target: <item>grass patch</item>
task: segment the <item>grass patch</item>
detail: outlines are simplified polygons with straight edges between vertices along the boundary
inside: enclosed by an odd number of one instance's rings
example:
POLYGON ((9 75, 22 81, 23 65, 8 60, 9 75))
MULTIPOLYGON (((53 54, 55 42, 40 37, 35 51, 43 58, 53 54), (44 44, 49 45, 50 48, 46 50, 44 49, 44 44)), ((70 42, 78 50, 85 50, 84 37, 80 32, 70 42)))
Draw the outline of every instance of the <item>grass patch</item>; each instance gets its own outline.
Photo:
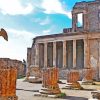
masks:
POLYGON ((16 78, 18 79, 24 79, 26 77, 21 75, 16 78))
POLYGON ((66 97, 66 93, 61 93, 57 95, 58 98, 62 98, 66 97))

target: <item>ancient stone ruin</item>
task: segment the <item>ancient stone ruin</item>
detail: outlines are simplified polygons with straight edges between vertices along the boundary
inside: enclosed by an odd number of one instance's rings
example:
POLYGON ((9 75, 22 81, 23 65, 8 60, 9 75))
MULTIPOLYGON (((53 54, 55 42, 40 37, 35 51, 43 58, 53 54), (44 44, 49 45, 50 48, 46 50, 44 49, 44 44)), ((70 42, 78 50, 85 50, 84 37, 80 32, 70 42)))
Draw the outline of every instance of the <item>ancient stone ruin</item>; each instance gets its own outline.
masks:
POLYGON ((24 80, 34 83, 42 82, 42 72, 40 68, 39 67, 31 66, 26 74, 26 79, 24 80), (32 72, 32 73, 31 74, 31 72, 32 72))
POLYGON ((43 89, 42 89, 41 93, 46 94, 60 94, 61 92, 58 85, 58 68, 54 68, 56 67, 52 68, 43 69, 43 78, 42 85, 43 89))
POLYGON ((84 69, 82 82, 84 84, 92 84, 93 82, 93 81, 95 74, 95 69, 93 68, 86 68, 88 69, 84 69))
POLYGON ((76 70, 72 70, 68 72, 67 75, 67 87, 69 87, 71 89, 82 89, 82 88, 79 82, 78 82, 80 78, 80 73, 76 70))
POLYGON ((0 69, 4 68, 8 68, 13 67, 17 69, 18 71, 17 77, 19 78, 25 76, 25 72, 26 74, 24 63, 23 65, 22 61, 12 59, 6 58, 0 58, 0 69))
POLYGON ((14 67, 4 68, 0 68, 0 100, 18 100, 18 97, 16 95, 16 85, 17 73, 17 69, 13 66, 14 67))
MULTIPOLYGON (((32 45, 31 47, 27 49, 27 66, 28 68, 32 65, 36 66, 42 69, 43 68, 52 67, 57 66, 61 71, 62 69, 66 70, 70 69, 71 71, 75 66, 77 70, 80 70, 80 73, 85 68, 89 68, 94 67, 94 68, 96 71, 95 75, 96 75, 95 79, 98 80, 100 80, 100 0, 93 0, 95 1, 90 1, 76 2, 75 5, 74 4, 71 14, 72 12, 72 27, 70 28, 64 28, 62 32, 63 33, 48 35, 34 37, 32 45), (79 25, 79 22, 78 19, 81 15, 82 25, 79 25)), ((66 75, 61 73, 63 73, 63 71, 62 71, 59 76, 64 75, 62 78, 66 75)))

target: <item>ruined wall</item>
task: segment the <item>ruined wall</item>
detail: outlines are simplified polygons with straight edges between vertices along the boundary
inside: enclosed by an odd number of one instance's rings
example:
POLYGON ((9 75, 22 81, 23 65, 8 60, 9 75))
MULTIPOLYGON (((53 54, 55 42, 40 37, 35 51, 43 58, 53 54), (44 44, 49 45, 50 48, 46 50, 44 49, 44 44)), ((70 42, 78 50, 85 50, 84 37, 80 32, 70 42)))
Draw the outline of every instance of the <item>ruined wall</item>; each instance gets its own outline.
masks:
POLYGON ((99 15, 100 7, 100 3, 89 3, 88 6, 88 12, 89 26, 89 30, 92 31, 97 31, 99 28, 100 30, 99 25, 99 15))
POLYGON ((18 71, 18 76, 17 74, 18 77, 25 76, 26 71, 25 73, 25 67, 22 62, 23 61, 8 59, 10 58, 0 58, 0 69, 5 68, 16 67, 16 68, 18 71))
POLYGON ((87 2, 83 1, 84 2, 77 2, 74 6, 72 12, 72 29, 75 33, 76 30, 77 32, 80 31, 78 27, 78 14, 82 13, 83 17, 82 22, 83 20, 83 26, 82 24, 83 31, 88 31, 93 32, 100 31, 100 1, 91 1, 87 2))
POLYGON ((100 64, 99 66, 100 60, 100 56, 99 58, 100 54, 99 55, 100 51, 99 53, 100 49, 99 43, 100 43, 98 39, 91 39, 90 41, 89 39, 90 47, 90 66, 96 69, 96 76, 94 77, 99 77, 100 79, 99 73, 100 73, 99 69, 100 71, 100 64))

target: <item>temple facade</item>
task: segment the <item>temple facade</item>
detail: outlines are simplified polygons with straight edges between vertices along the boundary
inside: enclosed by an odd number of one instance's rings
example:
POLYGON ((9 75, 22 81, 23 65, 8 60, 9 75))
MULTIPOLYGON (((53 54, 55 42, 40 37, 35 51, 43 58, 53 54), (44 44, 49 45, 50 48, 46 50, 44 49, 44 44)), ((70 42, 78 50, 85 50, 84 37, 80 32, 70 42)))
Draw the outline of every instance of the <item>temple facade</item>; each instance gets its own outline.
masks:
POLYGON ((64 71, 68 70, 75 69, 79 70, 81 72, 86 68, 94 68, 96 71, 96 79, 100 79, 100 0, 93 0, 95 1, 91 1, 85 2, 86 1, 81 2, 77 2, 74 6, 72 10, 72 28, 64 28, 62 33, 56 34, 51 35, 39 36, 33 39, 32 47, 27 49, 27 65, 28 69, 35 66, 41 68, 53 67, 57 67, 60 69, 60 73, 63 78, 64 76, 64 71), (83 25, 79 26, 78 17, 81 13, 82 17, 82 24, 83 25))

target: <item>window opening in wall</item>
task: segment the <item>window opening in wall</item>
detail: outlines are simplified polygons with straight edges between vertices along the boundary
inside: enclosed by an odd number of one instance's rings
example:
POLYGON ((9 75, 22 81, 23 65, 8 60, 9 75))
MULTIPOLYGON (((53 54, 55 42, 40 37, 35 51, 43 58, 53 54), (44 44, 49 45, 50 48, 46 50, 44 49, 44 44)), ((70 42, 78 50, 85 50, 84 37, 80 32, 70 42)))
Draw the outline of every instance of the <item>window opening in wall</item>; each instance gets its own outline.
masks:
POLYGON ((78 15, 77 13, 77 27, 82 27, 83 25, 83 13, 79 13, 78 15))

